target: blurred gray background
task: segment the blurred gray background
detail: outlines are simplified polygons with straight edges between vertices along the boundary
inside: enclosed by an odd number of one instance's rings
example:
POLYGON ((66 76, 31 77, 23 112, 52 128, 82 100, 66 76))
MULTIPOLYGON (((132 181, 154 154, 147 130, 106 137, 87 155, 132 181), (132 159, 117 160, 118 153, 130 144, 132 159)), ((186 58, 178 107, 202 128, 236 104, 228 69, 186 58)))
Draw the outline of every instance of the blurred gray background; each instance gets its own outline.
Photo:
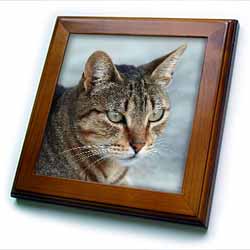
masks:
POLYGON ((95 50, 102 50, 108 53, 115 64, 127 64, 140 65, 162 56, 175 49, 184 43, 188 46, 177 66, 173 81, 167 90, 171 104, 171 111, 168 125, 163 136, 159 138, 159 145, 156 145, 157 153, 140 161, 137 166, 129 169, 129 177, 133 186, 154 189, 169 192, 180 192, 182 187, 182 182, 185 166, 185 164, 196 101, 200 80, 206 43, 206 38, 158 37, 136 36, 119 36, 97 35, 71 35, 69 41, 66 51, 59 79, 58 84, 68 87, 78 84, 82 74, 86 60, 95 50))

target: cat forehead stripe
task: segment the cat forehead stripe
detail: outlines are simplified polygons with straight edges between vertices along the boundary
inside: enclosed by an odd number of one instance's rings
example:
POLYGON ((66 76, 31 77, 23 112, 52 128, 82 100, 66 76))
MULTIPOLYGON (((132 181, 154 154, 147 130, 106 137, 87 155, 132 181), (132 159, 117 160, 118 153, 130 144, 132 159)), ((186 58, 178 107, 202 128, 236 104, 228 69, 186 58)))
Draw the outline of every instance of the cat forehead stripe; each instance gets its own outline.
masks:
POLYGON ((101 91, 106 90, 115 86, 117 84, 114 82, 108 82, 104 84, 101 83, 97 84, 95 88, 91 91, 91 95, 93 95, 97 94, 101 91))

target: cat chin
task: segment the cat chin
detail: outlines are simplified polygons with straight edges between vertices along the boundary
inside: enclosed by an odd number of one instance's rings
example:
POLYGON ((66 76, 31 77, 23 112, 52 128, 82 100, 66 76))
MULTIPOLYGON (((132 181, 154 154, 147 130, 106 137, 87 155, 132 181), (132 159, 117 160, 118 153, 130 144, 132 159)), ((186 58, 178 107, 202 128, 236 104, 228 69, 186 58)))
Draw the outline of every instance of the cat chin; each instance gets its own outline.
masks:
POLYGON ((136 166, 136 165, 143 157, 139 155, 137 155, 132 157, 121 159, 116 159, 117 162, 122 166, 127 167, 131 167, 136 166))

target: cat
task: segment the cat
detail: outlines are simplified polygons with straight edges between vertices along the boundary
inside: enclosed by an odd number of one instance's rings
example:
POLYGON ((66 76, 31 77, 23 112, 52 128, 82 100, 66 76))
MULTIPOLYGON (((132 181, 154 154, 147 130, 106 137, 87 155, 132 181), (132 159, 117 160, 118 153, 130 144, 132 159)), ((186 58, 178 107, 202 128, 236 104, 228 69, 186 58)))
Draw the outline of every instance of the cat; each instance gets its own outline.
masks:
POLYGON ((36 174, 50 176, 112 184, 128 185, 127 172, 136 162, 154 150, 154 143, 157 137, 161 135, 166 127, 170 111, 170 102, 165 90, 171 81, 179 59, 184 52, 187 46, 183 45, 175 50, 146 64, 138 66, 128 65, 114 65, 109 55, 102 51, 96 51, 87 60, 84 71, 78 85, 67 89, 59 87, 59 94, 55 95, 51 111, 49 116, 41 150, 36 166, 36 174))

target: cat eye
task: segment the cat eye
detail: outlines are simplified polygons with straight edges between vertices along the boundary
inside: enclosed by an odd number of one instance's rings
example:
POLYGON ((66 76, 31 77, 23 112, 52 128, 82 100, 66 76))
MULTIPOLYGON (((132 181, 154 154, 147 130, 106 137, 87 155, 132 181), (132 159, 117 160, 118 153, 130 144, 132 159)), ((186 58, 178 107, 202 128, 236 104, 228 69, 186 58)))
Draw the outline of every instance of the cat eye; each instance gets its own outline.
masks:
POLYGON ((158 109, 154 111, 153 112, 149 117, 149 121, 151 122, 154 122, 158 121, 162 119, 164 114, 164 110, 162 109, 158 109))
POLYGON ((124 116, 120 113, 115 111, 108 111, 107 114, 108 119, 112 122, 117 123, 122 122, 124 120, 124 116))

